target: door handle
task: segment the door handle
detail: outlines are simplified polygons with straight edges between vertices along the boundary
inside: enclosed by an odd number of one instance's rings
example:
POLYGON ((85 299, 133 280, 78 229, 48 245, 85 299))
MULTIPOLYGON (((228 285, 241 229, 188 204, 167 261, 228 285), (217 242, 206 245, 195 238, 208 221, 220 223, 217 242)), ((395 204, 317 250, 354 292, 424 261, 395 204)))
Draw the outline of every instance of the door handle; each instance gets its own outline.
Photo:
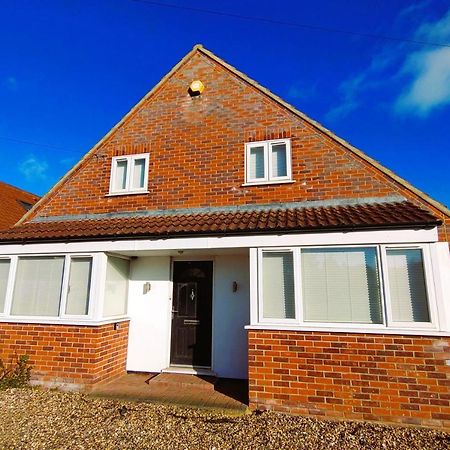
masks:
POLYGON ((170 312, 174 313, 178 313, 178 310, 173 310, 170 312))

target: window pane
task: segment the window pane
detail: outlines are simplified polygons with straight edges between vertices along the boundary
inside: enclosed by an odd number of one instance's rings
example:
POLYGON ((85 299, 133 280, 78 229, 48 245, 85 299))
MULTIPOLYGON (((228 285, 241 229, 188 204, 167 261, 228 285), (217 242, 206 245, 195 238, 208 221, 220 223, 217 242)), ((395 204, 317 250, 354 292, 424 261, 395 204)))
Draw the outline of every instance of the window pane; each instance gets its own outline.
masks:
POLYGON ((135 160, 134 161, 133 171, 132 184, 132 189, 140 189, 144 188, 146 159, 137 159, 135 160))
POLYGON ((390 291, 393 320, 400 322, 429 322, 430 318, 424 272, 422 252, 420 249, 388 249, 387 252, 389 287, 390 291))
POLYGON ((43 316, 58 316, 64 264, 64 257, 21 257, 18 261, 13 297, 11 315, 43 316))
POLYGON ((91 274, 92 258, 87 257, 85 258, 72 258, 70 265, 69 283, 68 288, 66 307, 65 313, 69 315, 88 315, 90 285, 91 281, 91 274))
POLYGON ((272 173, 272 177, 285 177, 288 175, 287 172, 286 143, 282 143, 280 144, 275 144, 271 146, 271 155, 272 173))
POLYGON ((301 253, 302 269, 302 285, 304 314, 305 320, 325 322, 374 323, 382 323, 382 314, 381 299, 376 251, 374 248, 351 248, 347 249, 302 249, 301 253))
POLYGON ((293 271, 293 256, 291 252, 267 252, 263 254, 263 317, 275 319, 295 319, 295 314, 294 276, 293 271))
POLYGON ((115 183, 114 190, 119 191, 117 190, 122 190, 126 189, 126 182, 128 161, 126 160, 119 160, 117 161, 116 162, 115 183))
POLYGON ((263 145, 258 147, 254 147, 250 148, 249 155, 249 179, 256 179, 265 178, 264 159, 264 149, 263 145))
POLYGON ((125 314, 127 310, 128 279, 129 277, 129 261, 118 257, 108 256, 106 279, 104 314, 105 317, 120 315, 125 314))
POLYGON ((3 313, 4 311, 6 292, 8 279, 10 266, 10 260, 8 259, 0 259, 0 313, 3 313))

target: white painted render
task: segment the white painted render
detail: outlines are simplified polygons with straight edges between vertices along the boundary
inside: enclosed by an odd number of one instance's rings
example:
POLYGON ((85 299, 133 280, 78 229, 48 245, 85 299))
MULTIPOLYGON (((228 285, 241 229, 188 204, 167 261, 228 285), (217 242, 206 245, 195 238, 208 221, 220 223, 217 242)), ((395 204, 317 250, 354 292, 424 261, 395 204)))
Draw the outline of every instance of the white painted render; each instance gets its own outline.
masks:
POLYGON ((171 311, 171 292, 170 271, 171 261, 170 257, 142 257, 131 261, 128 301, 128 314, 130 321, 127 362, 127 371, 158 372, 167 367, 170 338, 169 322, 171 311), (146 282, 151 282, 150 292, 144 294, 143 287, 146 282))
MULTIPOLYGON (((130 323, 127 363, 127 371, 159 372, 170 366, 170 334, 172 285, 171 280, 171 268, 172 258, 168 256, 145 256, 132 260, 129 285, 128 312, 130 323), (148 282, 151 286, 150 291, 144 295, 143 285, 148 282)), ((249 312, 250 303, 249 298, 250 289, 248 275, 249 260, 246 254, 238 255, 210 255, 206 257, 213 260, 213 276, 212 369, 219 377, 238 378, 247 378, 247 333, 244 327, 250 323, 249 312), (238 290, 233 292, 233 281, 237 282, 238 290)), ((190 259, 188 255, 183 255, 183 259, 190 259)))

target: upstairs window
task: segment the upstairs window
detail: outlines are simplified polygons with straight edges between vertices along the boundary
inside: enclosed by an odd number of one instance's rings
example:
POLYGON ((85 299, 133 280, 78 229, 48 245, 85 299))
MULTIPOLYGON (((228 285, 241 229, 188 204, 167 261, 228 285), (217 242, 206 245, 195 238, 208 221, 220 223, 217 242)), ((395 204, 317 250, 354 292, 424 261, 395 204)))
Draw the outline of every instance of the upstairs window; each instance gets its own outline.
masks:
POLYGON ((291 166, 291 144, 289 139, 276 140, 255 142, 246 144, 245 149, 246 170, 245 184, 265 184, 292 181, 291 166))
POLYGON ((116 195, 125 194, 135 194, 145 192, 147 192, 148 186, 149 153, 141 154, 113 157, 112 161, 110 187, 110 194, 116 195))

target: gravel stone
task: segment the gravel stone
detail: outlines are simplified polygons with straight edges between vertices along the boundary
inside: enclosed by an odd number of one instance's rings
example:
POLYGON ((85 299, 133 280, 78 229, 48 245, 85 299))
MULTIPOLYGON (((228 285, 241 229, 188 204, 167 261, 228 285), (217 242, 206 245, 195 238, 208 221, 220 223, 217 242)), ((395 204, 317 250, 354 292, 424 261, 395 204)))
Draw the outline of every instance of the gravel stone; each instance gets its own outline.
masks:
POLYGON ((93 449, 98 450, 115 449, 174 449, 187 450, 200 449, 204 450, 241 449, 286 449, 387 450, 391 449, 402 450, 450 450, 450 434, 423 428, 388 426, 361 422, 320 420, 271 412, 256 413, 233 416, 225 413, 144 403, 136 403, 90 397, 79 393, 65 393, 40 389, 9 389, 0 392, 0 449, 8 450, 19 449, 93 449))

